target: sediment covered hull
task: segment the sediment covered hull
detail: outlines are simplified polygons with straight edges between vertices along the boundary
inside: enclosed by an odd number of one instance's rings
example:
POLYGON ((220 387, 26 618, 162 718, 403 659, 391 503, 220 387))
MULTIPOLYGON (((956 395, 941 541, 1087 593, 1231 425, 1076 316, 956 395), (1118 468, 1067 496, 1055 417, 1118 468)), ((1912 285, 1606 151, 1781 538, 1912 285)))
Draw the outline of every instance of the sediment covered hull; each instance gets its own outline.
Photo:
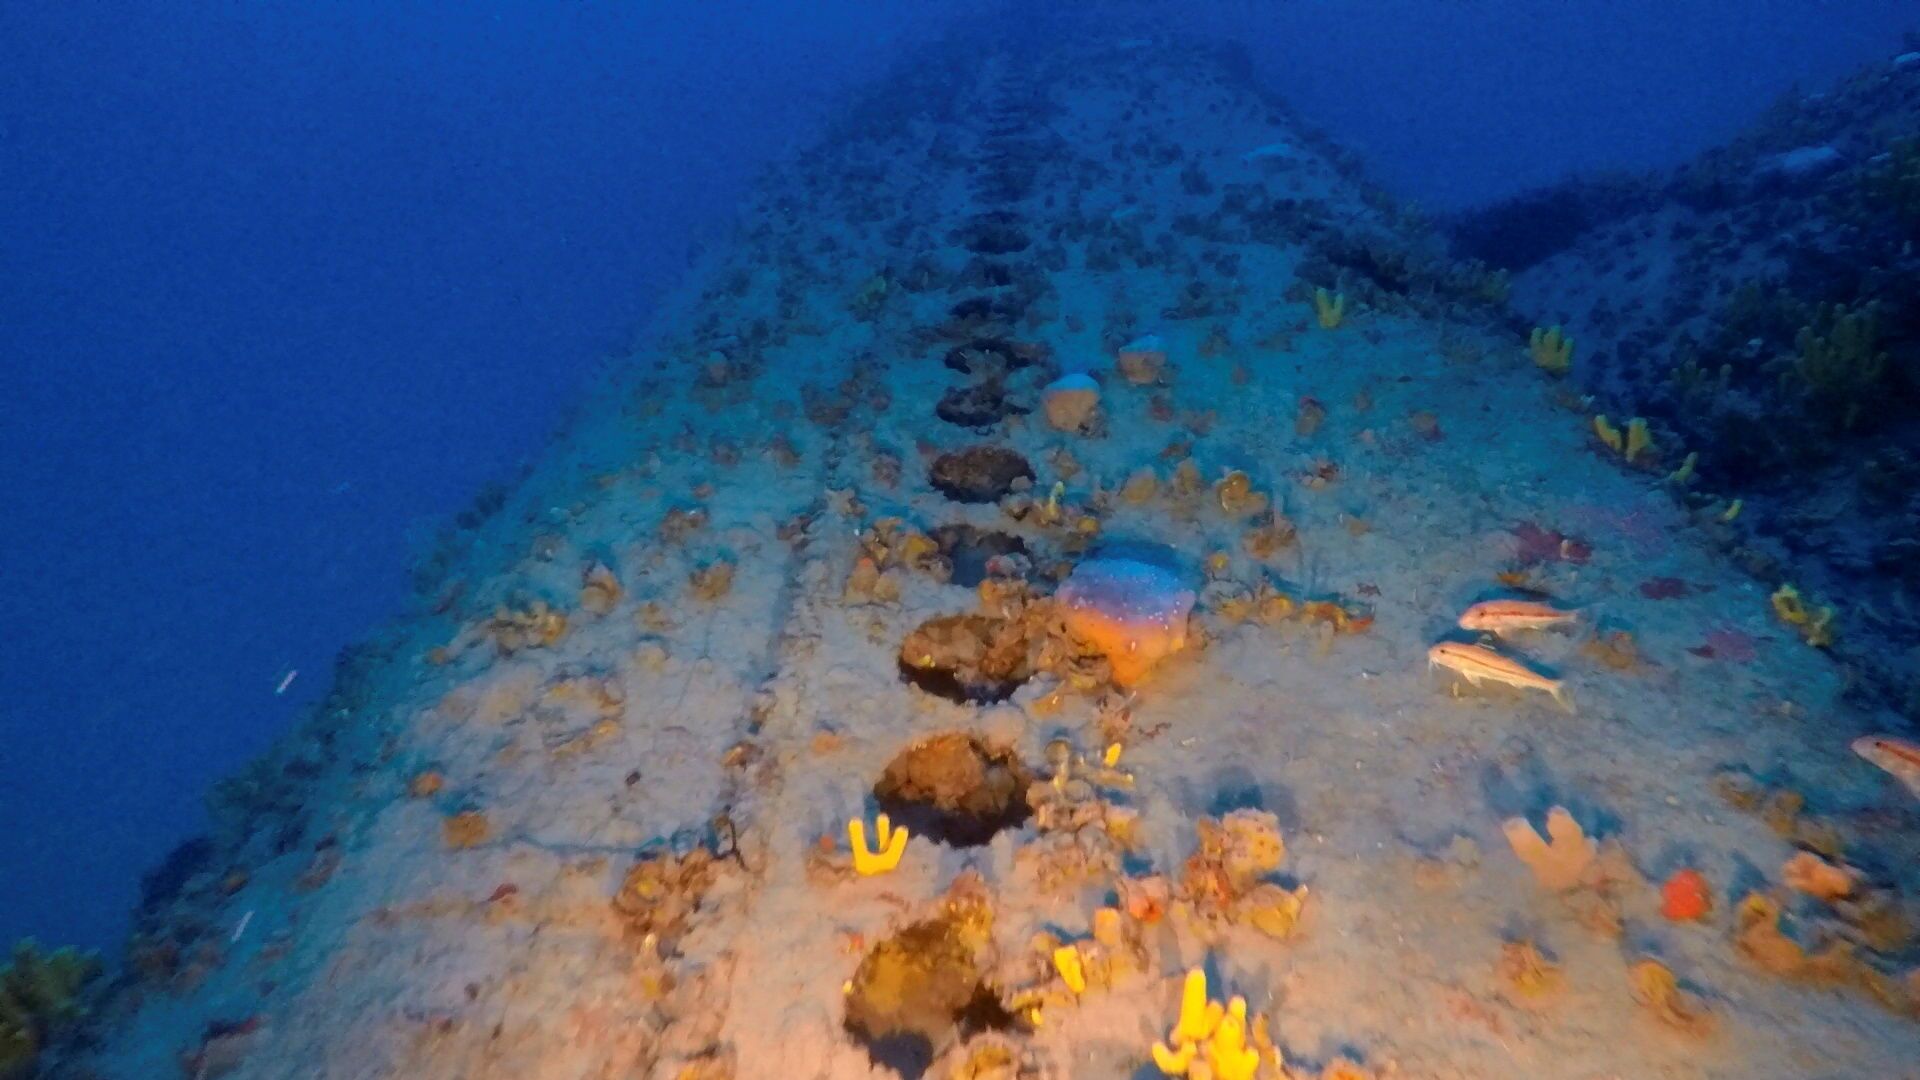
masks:
MULTIPOLYGON (((1870 929, 1911 902, 1915 846, 1908 796, 1846 748, 1860 730, 1830 659, 1776 619, 1764 593, 1697 536, 1656 479, 1595 448, 1589 421, 1531 362, 1484 272, 1445 261, 1429 236, 1215 52, 1160 39, 1081 39, 1037 48, 966 37, 903 68, 818 146, 774 171, 685 296, 516 488, 479 508, 421 570, 420 606, 345 658, 326 708, 218 797, 219 835, 148 904, 122 981, 61 1069, 73 1076, 521 1078, 1151 1075, 1191 967, 1205 967, 1216 1000, 1242 995, 1259 1076, 1871 1076, 1912 1065, 1913 953, 1870 929), (1475 601, 1543 594, 1579 613, 1576 625, 1483 643, 1453 623, 1475 601), (1870 869, 1844 897, 1809 898, 1776 869, 1802 848, 1870 869), (1663 916, 1662 881, 1697 868, 1717 905, 1704 924, 1663 916), (1442 640, 1498 653, 1470 684, 1426 662, 1442 640), (877 812, 909 835, 890 869, 877 812), (1563 685, 1572 714, 1513 670, 1563 685), (854 866, 849 818, 875 849, 854 866)), ((1203 1060, 1235 1022, 1230 1012, 1193 1041, 1203 1060)))

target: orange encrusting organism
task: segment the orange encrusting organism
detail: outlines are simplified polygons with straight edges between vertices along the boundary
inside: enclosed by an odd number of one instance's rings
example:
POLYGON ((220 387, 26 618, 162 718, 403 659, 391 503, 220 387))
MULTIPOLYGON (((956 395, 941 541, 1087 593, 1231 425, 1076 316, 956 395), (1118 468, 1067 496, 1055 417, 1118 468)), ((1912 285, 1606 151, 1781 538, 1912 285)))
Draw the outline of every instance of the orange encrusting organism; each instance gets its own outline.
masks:
POLYGON ((1695 869, 1687 868, 1676 872, 1662 885, 1663 902, 1661 912, 1666 919, 1677 922, 1694 921, 1705 918, 1712 910, 1712 894, 1704 875, 1695 869))
POLYGON ((1074 638, 1105 656, 1110 663, 1114 682, 1123 688, 1137 685, 1160 661, 1185 647, 1187 636, 1187 619, 1196 597, 1168 571, 1132 560, 1095 558, 1080 564, 1059 590, 1055 597, 1066 628, 1074 638))

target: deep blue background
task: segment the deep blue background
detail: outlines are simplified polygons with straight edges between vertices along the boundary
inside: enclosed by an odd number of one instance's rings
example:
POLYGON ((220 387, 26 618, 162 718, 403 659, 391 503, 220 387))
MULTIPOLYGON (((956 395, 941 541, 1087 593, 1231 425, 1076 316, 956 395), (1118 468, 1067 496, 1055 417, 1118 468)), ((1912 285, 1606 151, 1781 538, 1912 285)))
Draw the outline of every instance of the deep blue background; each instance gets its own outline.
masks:
MULTIPOLYGON (((537 447, 599 360, 630 339, 653 297, 682 270, 689 241, 721 226, 757 165, 810 136, 841 93, 973 4, 847 0, 639 3, 155 2, 0 4, 0 767, 0 942, 18 934, 105 946, 122 930, 140 871, 198 825, 206 785, 261 749, 324 687, 332 655, 397 605, 415 540, 537 447), (285 697, 272 690, 290 668, 302 672, 285 697)), ((1909 4, 1595 0, 1355 3, 1219 3, 1200 22, 1248 41, 1269 82, 1372 161, 1389 186, 1437 205, 1468 203, 1585 166, 1662 164, 1730 133, 1797 77, 1813 87, 1863 60, 1897 53, 1909 4)))
POLYGON ((1905 50, 1902 33, 1920 28, 1920 5, 1907 0, 1302 0, 1289 4, 1220 0, 1195 4, 1181 22, 1248 42, 1264 75, 1301 112, 1366 158, 1376 179, 1392 190, 1439 209, 1471 204, 1556 179, 1570 171, 1668 166, 1737 133, 1784 91, 1817 91, 1869 60, 1884 60, 1905 50))

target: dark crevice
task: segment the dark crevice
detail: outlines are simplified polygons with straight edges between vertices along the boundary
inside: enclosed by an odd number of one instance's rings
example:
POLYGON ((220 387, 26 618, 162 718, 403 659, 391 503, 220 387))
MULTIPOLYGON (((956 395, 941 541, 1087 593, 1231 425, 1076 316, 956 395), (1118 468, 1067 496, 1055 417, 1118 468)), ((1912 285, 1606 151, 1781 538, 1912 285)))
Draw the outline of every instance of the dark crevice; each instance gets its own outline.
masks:
POLYGON ((1001 830, 1020 826, 1032 815, 1024 794, 1033 776, 1012 751, 991 749, 979 739, 964 733, 946 733, 918 742, 893 758, 872 790, 877 806, 913 834, 957 848, 983 845, 1001 830))
POLYGON ((938 526, 929 533, 951 564, 951 583, 969 588, 976 587, 989 576, 989 566, 995 558, 1006 556, 1026 556, 1029 551, 1021 538, 1006 533, 980 529, 963 523, 938 526))
POLYGON ((897 660, 902 679, 927 692, 957 703, 986 704, 1005 700, 1031 677, 1030 644, 1023 623, 984 615, 950 615, 927 620, 905 638, 897 660))
POLYGON ((931 466, 929 478, 933 487, 949 498, 966 503, 992 503, 1012 492, 1016 483, 1021 480, 1032 481, 1037 475, 1023 455, 1003 447, 979 445, 940 455, 931 466))

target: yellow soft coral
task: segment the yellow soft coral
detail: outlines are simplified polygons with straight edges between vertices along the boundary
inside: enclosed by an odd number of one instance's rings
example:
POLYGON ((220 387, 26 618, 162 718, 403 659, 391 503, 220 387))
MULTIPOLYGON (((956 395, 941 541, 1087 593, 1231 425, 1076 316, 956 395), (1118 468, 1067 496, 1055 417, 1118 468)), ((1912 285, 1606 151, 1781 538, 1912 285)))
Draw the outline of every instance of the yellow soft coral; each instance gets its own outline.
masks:
POLYGON ((849 820, 848 831, 855 869, 861 876, 870 876, 895 870, 902 859, 908 839, 908 830, 904 827, 893 829, 888 814, 879 814, 876 819, 877 849, 868 849, 864 824, 858 817, 849 820))
POLYGON ((1564 375, 1569 371, 1574 348, 1574 339, 1557 325, 1551 328, 1535 328, 1530 335, 1529 349, 1533 360, 1540 368, 1554 375, 1564 375))

